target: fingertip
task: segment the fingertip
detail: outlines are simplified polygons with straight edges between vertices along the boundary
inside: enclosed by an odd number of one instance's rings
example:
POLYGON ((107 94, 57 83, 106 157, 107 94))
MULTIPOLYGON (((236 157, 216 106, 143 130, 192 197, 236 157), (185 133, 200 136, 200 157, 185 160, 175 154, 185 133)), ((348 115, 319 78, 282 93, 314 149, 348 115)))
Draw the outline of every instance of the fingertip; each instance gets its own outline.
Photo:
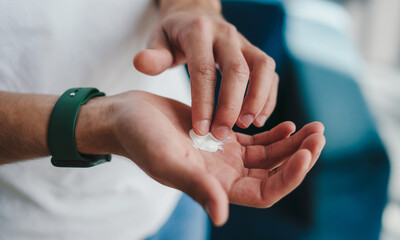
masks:
POLYGON ((322 135, 322 140, 323 144, 322 145, 322 149, 326 144, 326 139, 325 135, 322 135))
MULTIPOLYGON (((317 149, 317 153, 314 160, 316 162, 319 158, 324 147, 325 147, 326 143, 326 137, 324 135, 320 134, 319 145, 317 149)), ((312 164, 309 166, 311 167, 314 165, 312 164)))
POLYGON ((307 172, 311 163, 312 159, 312 153, 307 149, 303 149, 299 151, 299 158, 301 162, 302 170, 303 172, 307 172))
POLYGON ((299 186, 304 179, 308 171, 308 167, 311 162, 311 152, 306 149, 301 149, 292 155, 280 168, 283 167, 283 169, 280 174, 271 175, 276 178, 274 179, 279 179, 279 184, 277 185, 280 189, 284 189, 285 195, 293 190, 298 186, 299 186))
POLYGON ((325 136, 321 133, 316 133, 310 136, 316 139, 314 141, 316 142, 317 148, 318 150, 322 150, 322 149, 325 145, 326 144, 326 140, 325 136))
POLYGON ((203 136, 209 133, 210 127, 211 122, 207 119, 203 119, 196 124, 194 124, 195 126, 194 130, 197 135, 203 136))
POLYGON ((199 171, 192 172, 188 172, 188 174, 185 181, 181 181, 178 183, 182 185, 181 189, 185 192, 202 206, 208 214, 210 218, 216 226, 222 226, 227 220, 229 212, 229 200, 226 192, 219 182, 217 178, 205 172, 199 171))
POLYGON ((148 61, 149 63, 148 57, 147 50, 142 50, 144 51, 141 51, 134 56, 133 63, 134 67, 139 71, 143 73, 145 73, 148 67, 148 61))
POLYGON ((290 130, 291 133, 290 134, 294 133, 296 130, 296 126, 294 122, 290 121, 286 121, 281 124, 285 124, 287 126, 288 130, 290 130))
POLYGON ((158 50, 160 49, 146 49, 136 54, 133 60, 133 64, 136 69, 141 72, 148 75, 153 75, 151 76, 157 75, 161 73, 171 66, 173 62, 173 56, 168 50, 164 49, 158 50))
MULTIPOLYGON (((297 177, 300 177, 304 175, 304 172, 307 172, 311 163, 312 157, 312 153, 307 149, 300 149, 292 156, 290 160, 289 160, 293 169, 292 168, 290 172, 294 173, 298 172, 297 177)), ((296 174, 293 174, 293 177, 296 177, 296 174)))
POLYGON ((278 128, 282 131, 286 133, 286 137, 290 136, 292 134, 296 131, 296 125, 291 121, 286 121, 281 123, 276 127, 278 128))
POLYGON ((298 131, 298 133, 301 132, 300 136, 302 134, 305 139, 306 137, 316 133, 323 134, 324 132, 324 125, 320 122, 311 122, 302 127, 300 131, 298 131))
POLYGON ((315 133, 313 134, 312 134, 305 139, 301 145, 300 149, 306 149, 308 150, 315 156, 321 151, 325 144, 326 140, 324 135, 320 133, 315 133))
POLYGON ((218 202, 208 202, 205 207, 204 207, 210 218, 215 226, 219 227, 224 225, 227 221, 229 216, 229 202, 226 196, 225 199, 221 199, 220 198, 218 202))
POLYGON ((211 131, 212 135, 217 139, 223 141, 221 140, 225 140, 228 137, 229 133, 229 128, 225 126, 215 126, 217 127, 213 127, 211 131))
POLYGON ((251 114, 245 114, 240 117, 239 118, 237 122, 237 125, 242 128, 247 128, 252 124, 254 120, 254 116, 251 114))
POLYGON ((315 132, 324 133, 325 129, 325 127, 321 122, 317 121, 310 123, 313 127, 315 130, 315 132))
POLYGON ((267 116, 262 115, 260 116, 259 116, 255 119, 254 124, 256 127, 260 127, 264 126, 267 120, 267 116))

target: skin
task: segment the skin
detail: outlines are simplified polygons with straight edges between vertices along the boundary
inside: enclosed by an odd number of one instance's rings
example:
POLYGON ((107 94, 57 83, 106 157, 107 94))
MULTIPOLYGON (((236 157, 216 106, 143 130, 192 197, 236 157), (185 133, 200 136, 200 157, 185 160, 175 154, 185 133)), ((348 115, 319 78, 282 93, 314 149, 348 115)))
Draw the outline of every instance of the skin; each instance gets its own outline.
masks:
MULTIPOLYGON (((191 108, 179 102, 144 92, 132 91, 109 97, 98 97, 90 100, 79 109, 76 125, 75 137, 78 151, 87 154, 102 154, 109 153, 121 155, 130 159, 151 177, 162 184, 181 190, 189 195, 205 208, 213 222, 219 226, 225 223, 228 217, 229 202, 242 205, 262 208, 269 207, 298 186, 317 159, 325 143, 323 134, 324 128, 322 124, 317 122, 308 124, 291 136, 295 129, 294 123, 284 122, 267 132, 252 136, 230 132, 222 151, 211 153, 195 149, 188 135, 191 126, 191 108), (277 170, 269 172, 278 165, 280 166, 277 170)), ((47 143, 47 127, 51 111, 58 96, 23 94, 0 92, 0 126, 6 126, 0 137, 0 163, 5 164, 49 155, 47 143)))
POLYGON ((275 63, 273 59, 249 42, 237 31, 235 27, 224 19, 221 13, 220 1, 210 0, 195 1, 191 0, 161 0, 160 5, 161 14, 159 26, 156 27, 149 41, 148 48, 138 53, 134 59, 134 65, 140 72, 151 75, 156 75, 171 67, 187 62, 191 82, 192 104, 192 126, 197 134, 204 135, 210 131, 217 138, 221 140, 226 138, 235 123, 242 128, 246 128, 253 123, 257 127, 262 127, 275 108, 279 78, 275 71, 275 63), (217 108, 214 114, 214 95, 216 80, 216 65, 221 70, 222 80, 217 108), (248 82, 249 86, 245 99, 243 100, 248 82))
MULTIPOLYGON (((175 101, 144 92, 132 91, 109 97, 96 97, 80 107, 76 124, 75 135, 78 152, 89 154, 116 154, 128 157, 151 177, 162 184, 181 190, 189 195, 205 208, 215 225, 223 225, 227 220, 229 203, 262 208, 269 207, 298 186, 317 159, 325 143, 323 124, 317 122, 308 124, 292 136, 296 126, 290 122, 282 123, 269 131, 252 137, 232 132, 231 128, 235 123, 244 128, 253 123, 257 126, 263 126, 275 106, 278 78, 274 71, 275 63, 270 57, 252 45, 230 24, 225 21, 221 15, 220 2, 213 0, 160 0, 160 21, 149 42, 149 48, 137 54, 134 59, 134 65, 141 72, 152 75, 158 74, 171 67, 187 62, 191 78, 192 108, 175 101), (213 153, 205 152, 194 148, 187 133, 193 126, 197 134, 204 135, 210 130, 218 139, 226 139, 224 150, 213 153), (222 71, 222 83, 217 110, 213 114, 216 75, 215 65, 222 71), (248 80, 250 84, 245 100, 243 98, 248 80)), ((47 143, 47 128, 51 112, 59 96, 26 94, 0 92, 0 164, 11 163, 50 155, 47 143)))
POLYGON ((325 143, 325 139, 323 135, 324 128, 322 124, 317 122, 307 125, 294 135, 290 136, 295 130, 293 122, 284 122, 270 131, 252 137, 230 131, 227 141, 223 146, 223 151, 218 151, 214 153, 203 151, 194 148, 188 133, 191 128, 191 112, 189 107, 179 102, 142 92, 134 92, 132 102, 139 104, 138 108, 126 105, 118 119, 116 137, 124 150, 122 155, 132 159, 151 177, 163 184, 184 191, 203 206, 209 214, 214 223, 219 226, 225 223, 228 217, 228 202, 242 205, 262 208, 269 207, 298 186, 317 159, 325 143), (271 175, 270 170, 281 163, 281 167, 271 175), (144 116, 137 120, 137 114, 144 116))

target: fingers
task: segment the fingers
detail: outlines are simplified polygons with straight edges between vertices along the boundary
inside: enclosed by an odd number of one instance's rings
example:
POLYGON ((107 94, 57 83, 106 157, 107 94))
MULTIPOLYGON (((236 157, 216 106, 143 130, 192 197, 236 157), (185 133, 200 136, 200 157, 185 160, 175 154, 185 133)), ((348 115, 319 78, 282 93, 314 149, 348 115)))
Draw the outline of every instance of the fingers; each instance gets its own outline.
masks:
POLYGON ((249 68, 241 50, 241 44, 236 28, 231 25, 227 25, 222 33, 220 38, 215 43, 216 60, 218 63, 222 76, 217 108, 215 113, 211 130, 212 134, 217 138, 221 140, 226 138, 231 128, 232 128, 236 121, 240 112, 249 77, 249 68))
POLYGON ((216 226, 221 226, 227 221, 229 212, 229 205, 228 198, 225 191, 217 179, 213 176, 205 172, 200 172, 197 170, 189 172, 180 172, 180 179, 177 183, 177 188, 181 190, 186 193, 201 205, 208 213, 210 218, 216 226))
POLYGON ((303 142, 300 147, 300 149, 306 149, 310 151, 312 155, 312 160, 310 165, 309 168, 310 169, 312 168, 319 157, 323 148, 325 145, 326 141, 325 136, 319 133, 315 133, 306 138, 303 142))
POLYGON ((186 37, 183 43, 183 48, 187 58, 191 84, 192 104, 192 125, 196 133, 200 135, 204 135, 208 133, 210 129, 214 108, 214 105, 216 77, 216 69, 213 52, 212 40, 209 34, 204 33, 203 31, 194 32, 186 37))
POLYGON ((262 126, 270 115, 276 104, 277 91, 279 78, 275 72, 275 62, 271 58, 248 42, 237 32, 236 28, 229 24, 224 25, 222 33, 217 33, 220 37, 215 40, 211 39, 211 34, 205 34, 206 22, 198 22, 197 30, 187 35, 182 43, 185 54, 188 61, 189 72, 191 77, 192 97, 192 123, 196 133, 202 135, 207 133, 212 122, 211 132, 219 140, 225 139, 235 122, 241 127, 248 127, 255 119, 257 126, 262 126), (214 103, 214 95, 216 79, 215 58, 220 68, 222 76, 218 104, 213 117, 214 103), (251 68, 251 73, 249 89, 245 100, 243 100, 249 78, 251 68))
POLYGON ((271 114, 267 114, 267 110, 272 112, 276 101, 276 100, 272 98, 276 98, 277 84, 278 79, 275 70, 275 61, 261 50, 251 45, 251 44, 244 40, 245 44, 243 51, 243 53, 251 70, 250 81, 245 100, 244 100, 240 115, 236 123, 240 128, 247 128, 255 119, 258 126, 263 125, 269 116, 271 114))
MULTIPOLYGON (((322 135, 324 127, 321 123, 317 122, 312 123, 308 124, 295 134, 290 137, 274 143, 265 146, 261 145, 257 145, 247 146, 245 150, 244 157, 244 161, 245 167, 250 168, 256 168, 271 169, 279 164, 298 150, 305 139, 311 135, 316 133, 322 135)), ((314 145, 320 145, 321 138, 311 138, 309 145, 310 149, 314 145)))
POLYGON ((261 179, 250 177, 244 177, 240 179, 233 184, 229 193, 229 197, 231 202, 236 204, 262 208, 269 207, 296 188, 304 178, 308 170, 311 160, 311 154, 307 149, 302 149, 295 153, 288 161, 285 165, 282 170, 271 176, 261 179))
POLYGON ((191 28, 185 28, 180 31, 176 31, 174 25, 166 24, 155 31, 151 38, 149 45, 149 49, 139 52, 134 59, 134 65, 136 69, 146 74, 153 75, 159 74, 168 68, 177 64, 182 63, 187 60, 191 83, 192 101, 192 125, 196 133, 203 136, 209 132, 214 109, 214 97, 216 78, 216 69, 213 51, 213 28, 210 21, 203 17, 198 17, 191 20, 191 28), (169 33, 169 39, 165 36, 169 33), (168 41, 171 37, 172 42, 168 41))
MULTIPOLYGON (((308 169, 309 170, 312 168, 318 159, 323 148, 326 142, 325 137, 320 133, 314 133, 305 139, 302 143, 299 149, 304 149, 308 150, 311 154, 312 155, 311 162, 308 169)), ((266 176, 271 175, 271 171, 263 169, 249 169, 246 176, 255 178, 264 179, 266 176)), ((282 161, 284 162, 275 170, 274 171, 273 175, 274 174, 281 171, 287 163, 287 159, 291 158, 289 157, 282 161)))
MULTIPOLYGON (((226 63, 236 67, 227 67, 228 71, 222 70, 222 79, 218 106, 214 118, 212 130, 213 135, 222 140, 226 134, 226 128, 230 128, 234 119, 237 125, 242 128, 246 128, 253 123, 259 127, 263 126, 275 107, 276 103, 277 93, 279 78, 275 71, 275 63, 273 59, 259 49, 255 47, 237 33, 241 42, 242 47, 239 52, 231 51, 236 48, 234 40, 223 46, 230 51, 225 55, 216 49, 219 57, 216 62, 225 67, 226 63), (247 85, 247 81, 250 76, 249 84, 244 102, 242 97, 247 85), (221 125, 226 127, 219 129, 225 129, 220 133, 214 129, 221 125), (243 58, 246 60, 247 67, 244 65, 243 58)), ((232 32, 237 31, 233 28, 232 32)), ((238 39, 231 37, 230 39, 238 39)))
POLYGON ((263 180, 264 184, 262 191, 262 199, 270 206, 288 194, 296 188, 301 183, 308 171, 312 156, 309 150, 301 149, 292 156, 282 168, 275 174, 263 180))
POLYGON ((253 123, 254 123, 254 125, 258 127, 262 127, 270 116, 275 108, 277 100, 278 88, 279 78, 278 74, 274 73, 274 75, 271 88, 270 89, 270 93, 269 93, 267 101, 264 106, 262 110, 258 115, 253 123))
POLYGON ((275 105, 278 78, 274 72, 275 63, 272 59, 241 36, 233 25, 219 19, 215 21, 203 16, 194 17, 186 24, 179 25, 173 17, 163 23, 153 34, 149 43, 149 48, 138 53, 134 59, 134 65, 138 71, 151 75, 156 75, 175 65, 187 61, 191 80, 192 102, 192 124, 195 132, 200 135, 204 135, 208 133, 212 124, 211 131, 215 137, 221 140, 225 139, 235 122, 242 128, 248 127, 254 121, 257 126, 262 126, 271 113, 275 105), (216 78, 216 61, 219 65, 222 75, 222 80, 218 105, 214 115, 214 97, 216 78), (250 76, 250 82, 246 98, 243 99, 250 76))
POLYGON ((294 123, 289 121, 281 123, 270 130, 262 133, 257 134, 252 136, 239 133, 236 133, 238 142, 243 146, 258 145, 268 145, 280 140, 284 139, 288 137, 293 133, 295 132, 296 127, 294 123))
POLYGON ((161 28, 153 32, 151 39, 148 45, 148 49, 142 51, 137 54, 134 58, 133 63, 136 69, 141 72, 145 74, 152 75, 157 75, 164 71, 168 68, 172 66, 174 62, 174 57, 169 45, 168 41, 161 28))

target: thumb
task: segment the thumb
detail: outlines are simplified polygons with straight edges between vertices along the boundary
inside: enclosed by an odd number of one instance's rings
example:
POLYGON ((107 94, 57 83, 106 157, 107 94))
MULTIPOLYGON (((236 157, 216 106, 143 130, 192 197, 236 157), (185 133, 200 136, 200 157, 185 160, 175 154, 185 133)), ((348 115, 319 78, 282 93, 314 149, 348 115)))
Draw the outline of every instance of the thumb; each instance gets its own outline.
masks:
POLYGON ((201 205, 207 212, 209 216, 213 223, 217 226, 221 226, 227 221, 229 213, 229 201, 227 195, 225 191, 217 179, 213 176, 205 172, 196 171, 196 172, 189 173, 185 176, 181 175, 185 179, 179 179, 182 185, 180 189, 187 194, 201 205))
POLYGON ((174 57, 170 47, 167 39, 162 29, 158 29, 151 35, 150 41, 148 45, 148 49, 141 51, 134 56, 133 64, 137 70, 145 74, 152 75, 157 75, 161 73, 170 67, 171 67, 174 61, 174 57))

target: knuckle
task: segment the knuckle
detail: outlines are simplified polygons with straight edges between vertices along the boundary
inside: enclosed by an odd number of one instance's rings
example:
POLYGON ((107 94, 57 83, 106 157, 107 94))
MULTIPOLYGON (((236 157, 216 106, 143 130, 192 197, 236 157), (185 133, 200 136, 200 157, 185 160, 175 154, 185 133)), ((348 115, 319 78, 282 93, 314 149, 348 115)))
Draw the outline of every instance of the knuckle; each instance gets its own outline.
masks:
POLYGON ((214 81, 215 76, 216 74, 216 70, 215 65, 208 63, 199 63, 195 68, 193 73, 203 80, 214 81))
MULTIPOLYGON (((248 65, 238 61, 234 61, 236 62, 232 62, 228 67, 228 71, 233 73, 242 77, 246 77, 248 78, 250 73, 248 65)), ((248 79, 243 80, 247 82, 248 79)))
POLYGON ((212 98, 196 98, 192 100, 192 107, 201 106, 209 106, 213 107, 214 105, 214 99, 212 98))
POLYGON ((176 31, 176 34, 179 44, 184 47, 190 47, 190 43, 195 39, 201 41, 199 40, 204 40, 208 34, 207 31, 209 28, 209 21, 206 17, 202 16, 198 16, 194 18, 189 22, 189 28, 178 28, 180 29, 176 31))
POLYGON ((198 16, 194 18, 193 19, 191 23, 192 27, 199 31, 199 30, 201 31, 205 31, 207 28, 208 23, 208 19, 206 17, 202 16, 198 16))
POLYGON ((232 36, 238 33, 237 28, 233 25, 229 23, 225 22, 224 22, 220 24, 220 31, 224 33, 229 36, 232 36))
POLYGON ((177 36, 177 40, 180 46, 184 47, 188 45, 188 34, 186 30, 184 29, 179 29, 181 30, 177 31, 176 36, 177 36))
POLYGON ((272 70, 275 71, 276 65, 276 63, 273 58, 272 58, 266 54, 262 54, 259 59, 258 62, 264 66, 265 66, 272 71, 272 70))

